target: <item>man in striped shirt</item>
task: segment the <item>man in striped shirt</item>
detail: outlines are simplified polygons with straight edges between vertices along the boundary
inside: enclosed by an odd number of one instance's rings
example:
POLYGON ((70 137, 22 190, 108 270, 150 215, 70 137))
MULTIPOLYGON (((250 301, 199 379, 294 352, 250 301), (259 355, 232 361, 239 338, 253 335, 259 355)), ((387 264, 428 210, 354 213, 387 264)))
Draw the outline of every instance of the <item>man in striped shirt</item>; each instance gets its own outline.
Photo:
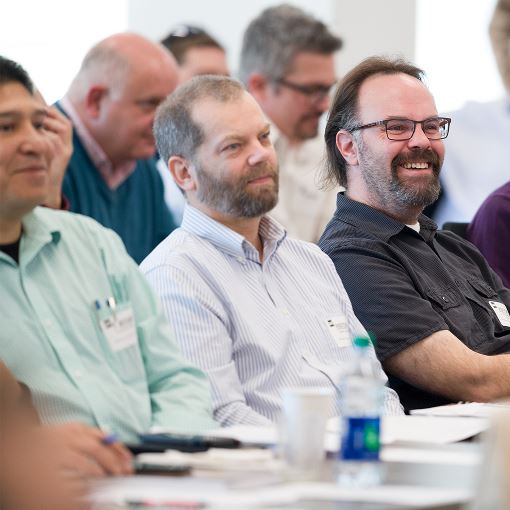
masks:
MULTIPOLYGON (((277 419, 281 408, 281 388, 286 387, 324 387, 337 385, 343 364, 352 360, 351 338, 367 333, 354 314, 349 300, 331 261, 313 244, 287 238, 284 228, 265 214, 274 207, 278 196, 278 170, 275 152, 270 140, 269 125, 258 105, 239 82, 226 77, 199 76, 177 89, 158 110, 155 127, 158 150, 187 200, 182 225, 157 247, 141 265, 142 270, 161 298, 165 312, 185 353, 207 372, 212 386, 215 418, 224 425, 240 424, 268 424, 277 419)), ((401 413, 401 406, 395 392, 386 389, 385 412, 401 413)), ((331 409, 331 415, 339 414, 337 401, 331 409)))

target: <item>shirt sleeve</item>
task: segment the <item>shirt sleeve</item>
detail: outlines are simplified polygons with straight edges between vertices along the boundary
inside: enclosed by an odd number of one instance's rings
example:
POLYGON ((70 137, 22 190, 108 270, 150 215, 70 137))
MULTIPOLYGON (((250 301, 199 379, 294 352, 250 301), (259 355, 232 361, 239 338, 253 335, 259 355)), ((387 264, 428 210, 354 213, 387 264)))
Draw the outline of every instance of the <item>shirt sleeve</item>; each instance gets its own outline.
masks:
POLYGON ((212 416, 210 390, 206 375, 199 369, 186 360, 175 341, 169 324, 162 312, 158 299, 135 263, 127 254, 118 235, 108 236, 116 244, 107 247, 109 264, 115 263, 117 268, 125 265, 124 282, 134 313, 140 350, 142 356, 151 404, 151 426, 159 426, 183 432, 198 432, 218 427, 212 416))
POLYGON ((365 241, 360 243, 346 243, 338 246, 329 254, 332 259, 350 298, 355 314, 368 331, 375 334, 375 348, 379 359, 383 361, 438 331, 448 329, 447 325, 442 317, 435 312, 430 302, 417 292, 410 276, 400 264, 378 248, 377 242, 365 241))
POLYGON ((506 287, 510 288, 510 227, 510 196, 496 194, 483 204, 468 229, 468 237, 471 242, 476 245, 491 267, 501 278, 506 287))
POLYGON ((212 389, 214 416, 223 426, 235 424, 269 425, 271 421, 255 411, 247 404, 235 364, 233 352, 233 340, 229 331, 228 317, 221 302, 206 282, 198 280, 199 276, 168 265, 161 265, 145 274, 148 280, 161 299, 164 312, 172 325, 177 339, 186 356, 199 366, 207 373, 212 389))

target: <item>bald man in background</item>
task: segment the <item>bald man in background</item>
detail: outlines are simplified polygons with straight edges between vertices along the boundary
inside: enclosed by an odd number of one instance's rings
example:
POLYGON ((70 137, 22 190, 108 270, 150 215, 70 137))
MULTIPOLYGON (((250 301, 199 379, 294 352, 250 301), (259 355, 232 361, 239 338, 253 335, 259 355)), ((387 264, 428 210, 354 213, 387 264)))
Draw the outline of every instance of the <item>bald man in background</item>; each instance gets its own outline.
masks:
POLYGON ((70 204, 70 210, 90 216, 119 234, 132 258, 139 262, 176 227, 163 198, 163 186, 156 167, 154 138, 151 130, 157 105, 178 85, 178 70, 174 57, 161 45, 134 33, 119 33, 104 39, 89 50, 66 95, 57 105, 72 121, 74 130, 73 137, 74 150, 64 178, 63 191, 70 204))

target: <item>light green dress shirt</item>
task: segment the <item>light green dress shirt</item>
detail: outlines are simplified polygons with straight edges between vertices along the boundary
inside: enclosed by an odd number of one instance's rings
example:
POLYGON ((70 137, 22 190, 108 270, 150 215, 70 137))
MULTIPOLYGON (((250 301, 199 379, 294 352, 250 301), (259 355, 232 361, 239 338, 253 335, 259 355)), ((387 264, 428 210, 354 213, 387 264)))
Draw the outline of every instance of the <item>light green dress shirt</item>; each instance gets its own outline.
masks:
POLYGON ((184 431, 197 431, 217 426, 211 417, 209 385, 204 374, 185 360, 174 342, 170 327, 161 313, 158 301, 116 234, 84 216, 38 207, 23 219, 23 232, 20 245, 19 267, 6 253, 0 252, 0 357, 19 379, 31 388, 35 404, 44 422, 66 422, 74 420, 114 430, 124 439, 133 440, 139 432, 147 431, 151 426, 158 425, 184 431), (114 297, 119 309, 132 305, 136 324, 137 342, 118 351, 113 350, 100 327, 96 301, 103 307, 109 297, 114 297))

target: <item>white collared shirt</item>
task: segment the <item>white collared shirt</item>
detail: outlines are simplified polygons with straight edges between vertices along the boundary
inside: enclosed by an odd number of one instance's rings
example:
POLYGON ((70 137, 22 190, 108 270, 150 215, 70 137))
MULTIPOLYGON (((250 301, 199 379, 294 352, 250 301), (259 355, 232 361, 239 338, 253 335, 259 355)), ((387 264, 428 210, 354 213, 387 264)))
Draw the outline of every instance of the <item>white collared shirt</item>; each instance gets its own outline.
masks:
MULTIPOLYGON (((175 335, 185 354, 208 374, 212 389, 215 418, 223 425, 241 424, 268 424, 278 419, 282 403, 281 390, 285 387, 330 387, 338 383, 345 363, 353 358, 352 337, 367 334, 355 316, 344 288, 330 259, 316 245, 288 238, 283 228, 268 216, 262 217, 259 232, 264 244, 264 261, 260 262, 259 251, 242 236, 187 204, 181 228, 177 229, 144 260, 140 268, 162 300, 163 308, 174 329, 175 335), (339 325, 340 334, 332 335, 331 322, 339 325)), ((387 388, 385 409, 388 414, 402 412, 397 395, 387 388)), ((340 413, 337 400, 329 412, 332 416, 340 413)))

